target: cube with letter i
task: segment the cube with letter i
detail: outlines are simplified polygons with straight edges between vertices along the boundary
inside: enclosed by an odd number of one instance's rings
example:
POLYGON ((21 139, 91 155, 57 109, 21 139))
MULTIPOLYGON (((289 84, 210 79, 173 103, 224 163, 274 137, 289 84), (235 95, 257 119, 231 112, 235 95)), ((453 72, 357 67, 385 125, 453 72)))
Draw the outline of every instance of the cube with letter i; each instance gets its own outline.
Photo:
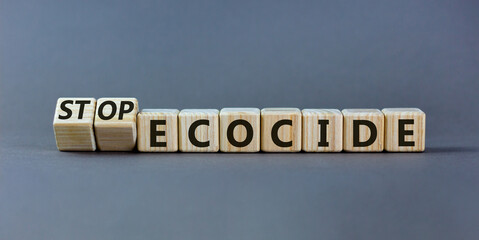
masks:
POLYGON ((302 112, 302 150, 308 152, 340 152, 343 148, 343 114, 337 109, 304 109, 302 112))

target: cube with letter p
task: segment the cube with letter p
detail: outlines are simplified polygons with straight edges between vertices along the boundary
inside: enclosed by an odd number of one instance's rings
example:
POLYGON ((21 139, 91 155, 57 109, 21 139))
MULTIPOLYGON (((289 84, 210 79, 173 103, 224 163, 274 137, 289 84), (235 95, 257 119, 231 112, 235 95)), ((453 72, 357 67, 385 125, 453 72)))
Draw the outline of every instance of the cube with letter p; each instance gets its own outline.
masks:
POLYGON ((94 124, 95 132, 98 148, 102 151, 131 151, 136 147, 137 134, 136 123, 138 108, 138 102, 136 98, 100 98, 97 102, 97 109, 94 124))

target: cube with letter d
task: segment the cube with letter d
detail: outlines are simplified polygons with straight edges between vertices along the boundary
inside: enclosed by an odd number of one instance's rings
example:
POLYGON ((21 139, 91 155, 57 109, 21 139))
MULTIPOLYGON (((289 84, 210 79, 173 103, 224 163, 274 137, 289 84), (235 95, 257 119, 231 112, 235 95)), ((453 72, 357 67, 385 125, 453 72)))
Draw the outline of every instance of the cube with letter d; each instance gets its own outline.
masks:
POLYGON ((344 126, 343 131, 344 135, 343 140, 343 150, 351 152, 381 152, 384 148, 384 115, 379 109, 345 109, 342 111, 343 115, 344 126))

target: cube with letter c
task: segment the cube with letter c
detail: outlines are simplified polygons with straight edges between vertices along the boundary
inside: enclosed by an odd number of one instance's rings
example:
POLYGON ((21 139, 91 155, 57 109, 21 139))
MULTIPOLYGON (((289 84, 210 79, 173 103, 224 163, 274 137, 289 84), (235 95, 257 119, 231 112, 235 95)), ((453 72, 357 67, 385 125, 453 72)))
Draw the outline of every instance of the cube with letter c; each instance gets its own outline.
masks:
POLYGON ((180 112, 178 117, 179 123, 179 150, 183 152, 217 152, 219 149, 219 111, 215 109, 185 109, 180 112))
POLYGON ((261 110, 261 150, 267 152, 297 152, 301 151, 301 115, 301 111, 296 108, 265 108, 261 110))

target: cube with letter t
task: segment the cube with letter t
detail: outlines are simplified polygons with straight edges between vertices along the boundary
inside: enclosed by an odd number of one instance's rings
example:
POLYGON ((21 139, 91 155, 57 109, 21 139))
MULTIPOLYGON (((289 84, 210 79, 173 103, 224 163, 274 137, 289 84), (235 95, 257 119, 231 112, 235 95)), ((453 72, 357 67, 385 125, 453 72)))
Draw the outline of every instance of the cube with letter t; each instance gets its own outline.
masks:
POLYGON ((343 140, 343 148, 345 151, 356 152, 381 152, 384 148, 384 115, 379 109, 345 109, 342 111, 343 115, 344 126, 343 131, 344 135, 343 140))
POLYGON ((61 151, 96 151, 96 146, 93 128, 94 117, 96 101, 94 98, 58 98, 53 124, 57 148, 61 151))
POLYGON ((100 98, 97 102, 97 109, 94 124, 95 132, 98 148, 102 151, 132 151, 136 145, 137 134, 136 123, 138 108, 138 102, 136 98, 100 98))

